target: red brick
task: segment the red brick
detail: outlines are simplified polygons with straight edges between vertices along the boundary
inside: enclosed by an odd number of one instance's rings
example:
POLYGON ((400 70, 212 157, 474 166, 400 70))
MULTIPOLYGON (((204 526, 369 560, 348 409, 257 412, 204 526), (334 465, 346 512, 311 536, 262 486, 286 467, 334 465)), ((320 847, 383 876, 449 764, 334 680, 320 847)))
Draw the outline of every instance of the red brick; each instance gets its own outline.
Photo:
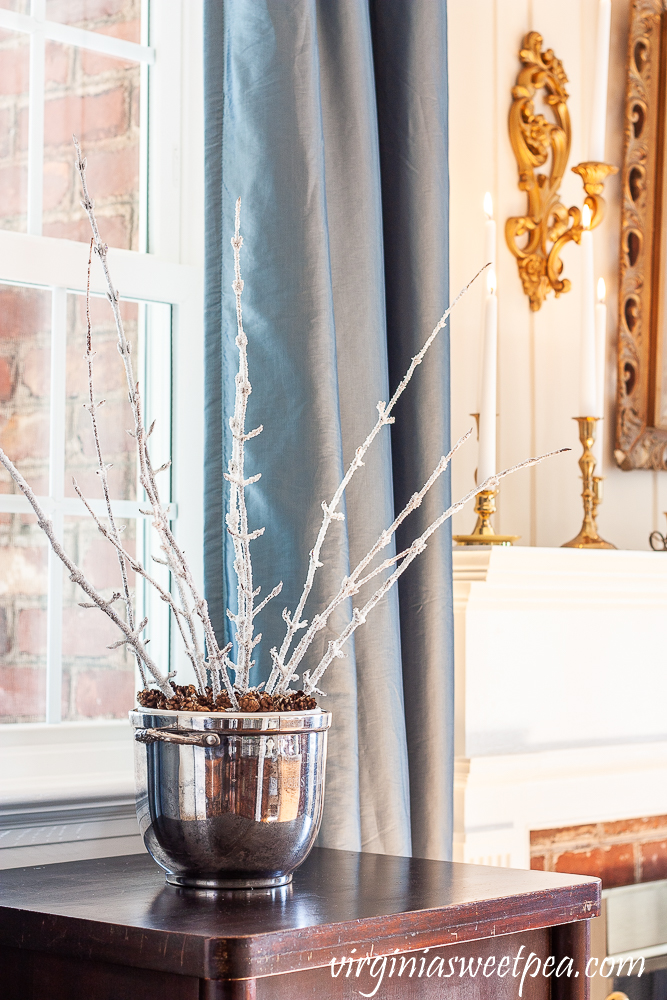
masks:
POLYGON ((550 846, 559 844, 580 842, 587 843, 595 843, 599 838, 599 826, 592 824, 577 826, 531 831, 530 838, 531 847, 536 846, 550 846))
MULTIPOLYGON (((103 210, 97 213, 102 239, 110 246, 123 249, 131 249, 131 232, 129 222, 122 215, 104 216, 103 210)), ((88 242, 90 235, 90 225, 82 212, 75 217, 67 221, 57 220, 52 221, 45 219, 43 227, 43 235, 74 240, 81 242, 88 242)), ((2 179, 0 173, 0 184, 2 179)))
POLYGON ((140 127, 141 111, 141 92, 139 78, 137 75, 136 82, 131 91, 130 96, 130 124, 138 129, 140 127))
POLYGON ((603 888, 610 888, 623 885, 635 884, 635 876, 633 846, 626 843, 607 847, 599 847, 589 851, 566 851, 556 857, 553 870, 559 872, 595 876, 602 879, 603 888))
POLYGON ((78 717, 91 718, 103 716, 116 718, 125 717, 134 704, 134 670, 93 669, 77 674, 73 678, 75 690, 75 710, 78 717))
MULTIPOLYGON (((4 159, 9 156, 11 148, 10 135, 10 131, 12 120, 12 114, 9 108, 0 109, 0 158, 4 159)), ((0 56, 1 59, 1 51, 0 56)))
MULTIPOLYGON (((82 71, 85 76, 97 76, 107 73, 125 73, 129 70, 136 78, 137 84, 139 79, 139 68, 136 62, 104 56, 102 54, 82 49, 80 58, 82 71)), ((129 21, 123 21, 105 25, 99 29, 103 34, 138 43, 140 42, 141 34, 140 19, 129 21)))
POLYGON ((71 676, 68 669, 63 668, 62 675, 62 697, 61 701, 62 711, 62 717, 63 721, 68 721, 71 715, 70 710, 71 676))
POLYGON ((34 397, 39 398, 49 397, 50 391, 50 347, 35 347, 26 353, 23 364, 22 382, 34 397))
MULTIPOLYGON (((24 474, 36 496, 41 497, 45 497, 49 495, 49 485, 48 470, 46 467, 48 463, 44 462, 42 472, 35 470, 28 473, 24 471, 24 474)), ((34 518, 30 515, 22 515, 22 523, 35 523, 34 518), (27 522, 25 518, 29 519, 27 522)), ((14 492, 19 493, 18 487, 15 487, 14 492)))
MULTIPOLYGON (((26 94, 28 90, 29 72, 29 48, 27 36, 14 35, 15 44, 10 47, 1 47, 0 52, 0 94, 7 95, 15 95, 26 94)), ((0 41, 4 41, 8 36, 3 31, 3 36, 0 41)))
POLYGON ((7 720, 25 717, 44 718, 46 677, 44 668, 0 666, 0 718, 7 720))
POLYGON ((111 150, 97 150, 93 156, 89 157, 89 167, 88 172, 90 189, 95 191, 97 201, 108 197, 138 194, 139 182, 139 147, 138 142, 111 150))
POLYGON ((537 870, 542 871, 546 870, 545 867, 546 859, 544 855, 540 856, 531 857, 530 866, 531 870, 537 870))
POLYGON ((27 167, 15 164, 11 164, 0 167, 0 217, 6 217, 24 214, 27 210, 27 167))
MULTIPOLYGON (((108 398, 112 393, 121 391, 125 395, 126 378, 123 363, 117 348, 117 339, 106 339, 100 343, 93 325, 92 332, 93 348, 95 352, 93 363, 93 375, 96 398, 108 398)), ((67 397, 78 397, 81 401, 88 396, 88 375, 87 364, 83 356, 84 344, 80 341, 68 348, 67 365, 67 397)), ((98 412, 101 421, 105 419, 105 406, 98 412)))
POLYGON ((647 817, 618 821, 610 822, 601 824, 604 834, 610 836, 618 837, 624 835, 645 834, 658 829, 667 831, 667 816, 663 815, 647 817))
POLYGON ((63 97, 45 100, 45 146, 70 146, 73 132, 83 144, 102 139, 107 139, 124 134, 128 126, 128 100, 125 88, 121 86, 93 95, 82 96, 73 94, 63 97))
POLYGON ((45 46, 45 83, 47 87, 51 84, 63 84, 67 83, 70 73, 70 64, 75 51, 72 47, 53 42, 47 40, 45 46))
MULTIPOLYGON (((68 340, 68 350, 77 352, 78 359, 82 360, 85 349, 85 338, 87 325, 86 314, 86 300, 84 295, 72 295, 69 300, 68 309, 68 321, 69 325, 68 340)), ((112 310, 105 297, 97 296, 90 296, 90 316, 93 335, 99 339, 100 332, 104 334, 105 340, 115 341, 115 328, 112 310)), ((68 379, 70 376, 70 367, 68 362, 68 379)), ((84 370, 86 365, 81 365, 84 370)))
POLYGON ((8 628, 7 613, 5 608, 0 608, 0 657, 4 657, 9 653, 11 646, 10 638, 8 628))
MULTIPOLYGON (((120 16, 127 5, 126 0, 46 0, 46 18, 63 22, 69 24, 79 24, 83 22, 95 22, 120 16)), ((134 12, 137 3, 130 3, 130 11, 134 12)))
POLYGON ((13 551, 20 555, 27 571, 32 575, 32 581, 26 584, 26 591, 35 594, 46 593, 46 576, 49 545, 45 535, 38 529, 35 514, 20 514, 22 524, 27 524, 35 529, 30 544, 17 546, 6 551, 13 551))
MULTIPOLYGON (((99 609, 85 609, 78 606, 63 609, 63 656, 105 657, 109 655, 108 646, 119 639, 121 634, 111 620, 99 609)), ((77 600, 86 601, 85 593, 78 591, 77 600)))
POLYGON ((70 206, 73 177, 73 169, 70 163, 53 160, 47 160, 44 164, 43 195, 45 212, 61 209, 68 210, 70 206))
POLYGON ((20 610, 18 617, 18 622, 16 640, 19 652, 35 656, 43 656, 46 652, 47 626, 47 614, 45 610, 34 608, 20 610))
POLYGON ((667 840, 661 840, 642 844, 640 848, 641 866, 641 882, 661 880, 667 878, 667 840))
MULTIPOLYGON (((108 455, 134 451, 135 447, 135 442, 126 431, 133 427, 133 419, 129 403, 109 402, 98 413, 98 430, 101 448, 103 455, 108 455)), ((92 458, 96 457, 95 444, 89 414, 81 406, 81 412, 78 422, 78 431, 82 444, 84 454, 92 458)))
POLYGON ((28 148, 28 131, 29 119, 28 107, 17 108, 16 123, 16 135, 14 141, 14 150, 20 152, 25 152, 28 148))
POLYGON ((14 388, 14 378, 11 363, 6 357, 0 357, 0 401, 5 402, 9 400, 13 394, 14 388))
POLYGON ((48 458, 49 444, 49 417, 47 412, 37 412, 28 414, 14 415, 0 428, 0 445, 9 457, 15 462, 24 460, 28 458, 48 458))
MULTIPOLYGON (((83 561, 82 570, 87 578, 100 590, 114 589, 120 591, 122 583, 118 559, 116 551, 108 541, 100 536, 88 545, 83 561)), ((122 537, 122 543, 130 555, 134 555, 135 547, 132 537, 122 537)), ((134 587, 134 573, 128 569, 128 580, 130 587, 134 587)), ((117 606, 119 610, 123 605, 119 602, 117 606)), ((126 536, 127 532, 122 532, 122 536, 126 536)))
POLYGON ((141 42, 141 23, 139 13, 139 6, 135 4, 133 11, 128 9, 128 15, 125 19, 104 25, 100 25, 98 30, 102 33, 137 43, 141 42))
MULTIPOLYGON (((73 498, 77 495, 70 480, 75 477, 80 490, 86 498, 102 498, 102 494, 99 479, 95 471, 96 466, 92 462, 86 467, 80 467, 71 462, 66 465, 65 486, 65 496, 73 498)), ((128 456, 121 462, 116 461, 108 473, 108 482, 111 495, 116 499, 123 499, 132 500, 136 499, 136 490, 134 468, 133 462, 131 471, 128 467, 128 456)), ((104 455, 106 461, 110 456, 104 455)))
POLYGON ((51 297, 50 293, 4 285, 0 285, 0 338, 22 341, 35 332, 46 332, 50 330, 51 297))

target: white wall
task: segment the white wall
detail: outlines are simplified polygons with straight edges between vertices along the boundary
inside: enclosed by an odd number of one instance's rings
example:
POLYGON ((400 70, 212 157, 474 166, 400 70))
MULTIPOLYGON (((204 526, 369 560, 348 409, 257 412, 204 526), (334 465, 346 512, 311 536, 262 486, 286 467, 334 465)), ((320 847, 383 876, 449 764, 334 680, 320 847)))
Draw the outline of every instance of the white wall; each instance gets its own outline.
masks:
MULTIPOLYGON (((519 279, 516 262, 503 240, 505 219, 525 212, 526 196, 517 189, 517 169, 509 141, 507 123, 512 88, 519 68, 518 52, 524 33, 535 29, 563 63, 569 80, 569 106, 573 129, 571 157, 561 190, 564 205, 583 204, 582 181, 568 169, 587 157, 598 0, 449 0, 450 156, 451 188, 451 287, 453 296, 483 263, 483 192, 491 190, 498 230, 497 262, 499 307, 499 463, 502 468, 538 453, 570 445, 572 452, 502 483, 495 531, 522 535, 521 545, 558 546, 578 533, 582 517, 578 460, 581 451, 573 416, 577 414, 580 316, 580 248, 571 243, 564 251, 565 275, 572 279, 572 291, 556 300, 552 293, 539 312, 531 313, 519 279)), ((596 278, 602 276, 607 284, 608 326, 604 475, 605 497, 598 521, 601 534, 620 548, 647 549, 649 532, 667 527, 667 474, 642 471, 620 472, 613 459, 620 202, 619 174, 607 182, 607 217, 595 232, 596 278)), ((477 410, 483 288, 481 283, 460 303, 452 318, 452 409, 454 438, 471 426, 470 413, 477 410)), ((622 159, 626 48, 630 0, 612 0, 612 30, 606 159, 620 168, 622 159)), ((477 458, 477 444, 470 444, 455 460, 453 479, 454 497, 471 486, 477 458)), ((467 534, 475 522, 469 509, 455 518, 453 530, 467 534)))

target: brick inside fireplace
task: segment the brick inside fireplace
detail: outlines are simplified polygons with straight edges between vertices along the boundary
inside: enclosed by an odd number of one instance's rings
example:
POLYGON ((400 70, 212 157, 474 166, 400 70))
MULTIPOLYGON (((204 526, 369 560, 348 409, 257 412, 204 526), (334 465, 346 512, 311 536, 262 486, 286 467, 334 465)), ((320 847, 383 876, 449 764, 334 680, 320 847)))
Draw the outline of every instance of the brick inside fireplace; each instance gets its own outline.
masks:
POLYGON ((603 889, 659 880, 667 878, 667 814, 649 817, 532 831, 530 835, 531 869, 596 876, 602 879, 603 889))

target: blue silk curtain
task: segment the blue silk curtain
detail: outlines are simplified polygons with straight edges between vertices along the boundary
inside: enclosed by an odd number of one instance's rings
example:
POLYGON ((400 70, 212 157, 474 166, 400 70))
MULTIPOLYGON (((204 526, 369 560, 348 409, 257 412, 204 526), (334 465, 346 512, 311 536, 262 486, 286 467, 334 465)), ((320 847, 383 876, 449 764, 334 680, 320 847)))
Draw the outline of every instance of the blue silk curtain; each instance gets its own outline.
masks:
MULTIPOLYGON (((284 591, 261 615, 255 682, 267 678, 271 650, 283 637, 282 608, 296 606, 321 517, 320 501, 330 499, 351 458, 375 421, 377 400, 387 400, 448 303, 448 206, 446 0, 205 0, 206 204, 207 231, 205 572, 207 597, 218 634, 227 634, 226 605, 236 606, 232 548, 224 532, 225 484, 223 479, 231 449, 228 419, 232 411, 237 362, 231 239, 236 197, 242 196, 244 307, 251 382, 248 427, 263 423, 264 432, 247 446, 247 471, 263 478, 247 491, 251 527, 267 526, 262 538, 253 543, 255 581, 265 594, 282 578, 284 591)), ((324 846, 436 858, 450 857, 452 832, 453 678, 451 535, 445 526, 348 645, 346 659, 335 661, 324 676, 325 708, 332 710, 325 812, 320 841, 324 846)), ((341 577, 361 558, 449 448, 449 331, 443 331, 396 409, 396 425, 383 431, 347 492, 344 523, 332 524, 306 613, 308 618, 337 590, 341 577)), ((396 543, 402 549, 449 504, 449 482, 443 477, 401 531, 396 543)), ((324 634, 308 665, 314 665, 330 634, 324 634)), ((341 630, 351 607, 331 624, 341 630)))

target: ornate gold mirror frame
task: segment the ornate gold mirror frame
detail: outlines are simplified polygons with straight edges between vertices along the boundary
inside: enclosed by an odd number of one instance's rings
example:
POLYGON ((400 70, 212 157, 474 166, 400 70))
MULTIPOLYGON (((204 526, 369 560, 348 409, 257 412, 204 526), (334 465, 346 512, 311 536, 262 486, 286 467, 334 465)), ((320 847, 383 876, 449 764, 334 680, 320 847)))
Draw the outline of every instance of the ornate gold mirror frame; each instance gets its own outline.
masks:
POLYGON ((622 178, 622 217, 619 296, 618 395, 615 458, 621 469, 667 469, 667 334, 665 309, 667 288, 667 181, 666 167, 667 53, 667 16, 664 0, 633 0, 629 38, 625 122, 625 148, 622 178))

